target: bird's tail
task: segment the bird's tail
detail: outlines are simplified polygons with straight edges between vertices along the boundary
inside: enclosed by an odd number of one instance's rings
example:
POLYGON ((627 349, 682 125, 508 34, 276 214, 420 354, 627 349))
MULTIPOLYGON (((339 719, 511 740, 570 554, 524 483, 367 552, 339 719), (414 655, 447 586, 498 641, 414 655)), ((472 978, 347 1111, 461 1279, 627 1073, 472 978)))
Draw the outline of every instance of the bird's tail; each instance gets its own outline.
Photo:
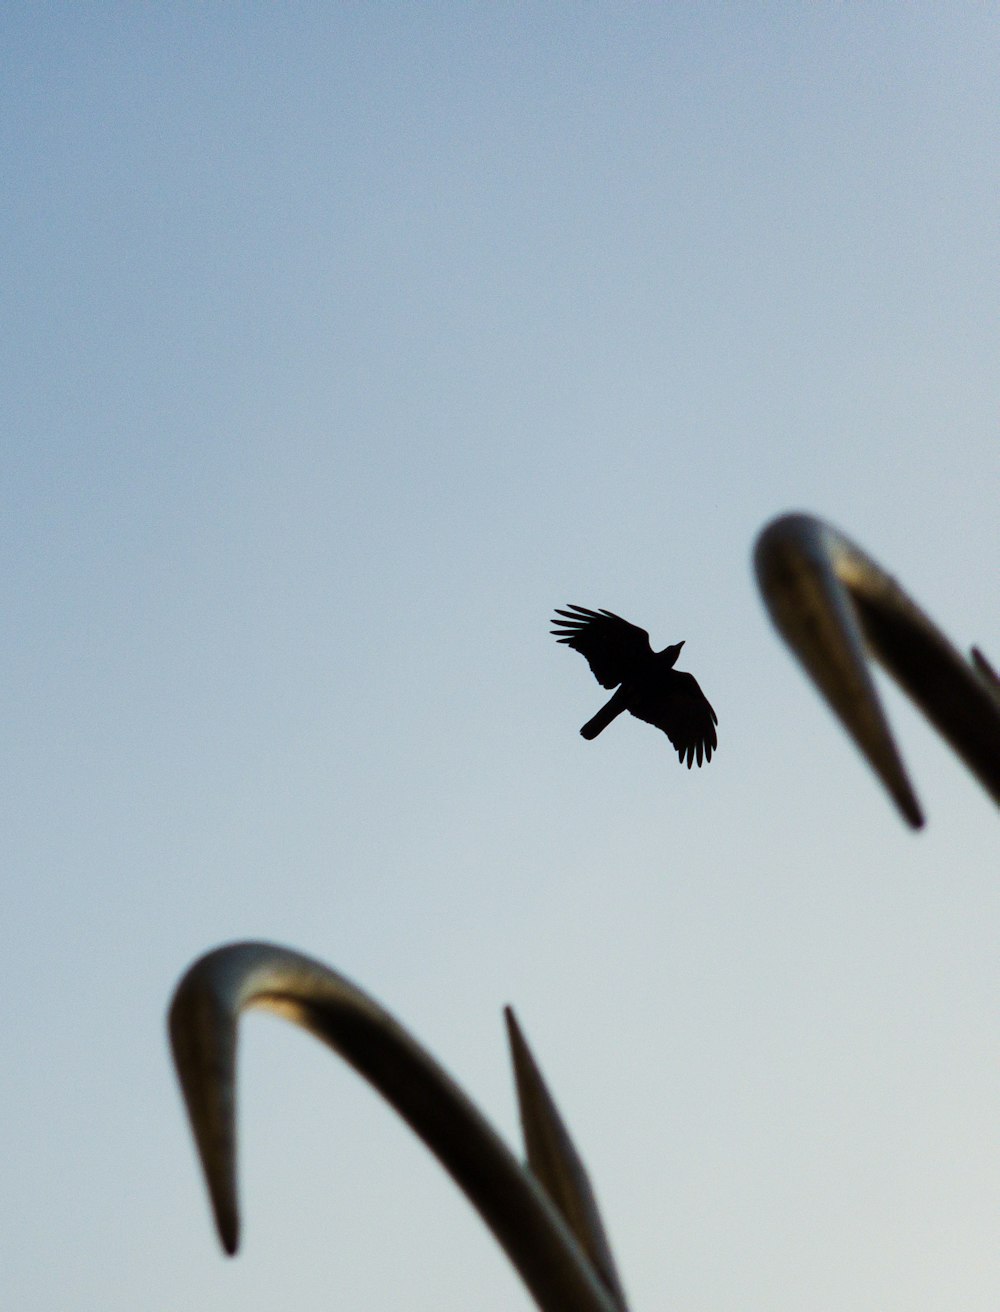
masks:
POLYGON ((580 733, 587 741, 595 738, 620 714, 626 709, 627 693, 620 687, 614 695, 601 709, 598 713, 581 728, 580 733))

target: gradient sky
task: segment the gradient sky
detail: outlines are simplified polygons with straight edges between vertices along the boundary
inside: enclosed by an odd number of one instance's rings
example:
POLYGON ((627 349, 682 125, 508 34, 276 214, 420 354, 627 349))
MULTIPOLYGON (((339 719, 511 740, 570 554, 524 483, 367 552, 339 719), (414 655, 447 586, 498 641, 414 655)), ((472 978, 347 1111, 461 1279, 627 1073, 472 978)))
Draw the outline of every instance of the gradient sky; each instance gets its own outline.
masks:
POLYGON ((911 834, 769 627, 750 574, 753 539, 772 516, 796 508, 828 517, 881 560, 955 640, 998 656, 998 11, 983 4, 8 5, 3 12, 2 413, 3 1090, 0 1123, 0 1304, 20 1312, 215 1309, 528 1309, 529 1298, 480 1222, 435 1162, 356 1076, 306 1035, 265 1017, 243 1026, 241 1112, 244 1251, 232 1262, 218 1251, 165 1044, 164 1014, 177 978, 198 954, 232 938, 265 937, 322 958, 375 994, 429 1046, 513 1144, 517 1123, 500 1010, 513 1002, 592 1173, 635 1312, 994 1312, 1000 1303, 999 852, 995 807, 912 707, 889 688, 887 706, 930 823, 911 834), (583 661, 547 635, 550 610, 569 601, 618 610, 682 652, 719 713, 719 753, 705 770, 681 770, 663 735, 629 718, 589 745, 576 732, 604 697, 583 661))

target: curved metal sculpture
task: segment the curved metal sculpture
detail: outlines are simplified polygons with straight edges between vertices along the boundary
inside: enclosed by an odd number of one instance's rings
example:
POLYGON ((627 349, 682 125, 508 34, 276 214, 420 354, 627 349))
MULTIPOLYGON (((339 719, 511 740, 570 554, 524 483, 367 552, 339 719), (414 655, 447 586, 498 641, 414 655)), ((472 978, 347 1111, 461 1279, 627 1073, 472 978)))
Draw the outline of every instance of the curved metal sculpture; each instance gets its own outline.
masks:
MULTIPOLYGON (((224 1249, 232 1255, 238 1246, 235 1107, 237 1029, 241 1012, 252 1007, 268 1009, 304 1027, 332 1047, 378 1089, 437 1156, 483 1217, 544 1312, 627 1312, 627 1305, 589 1179, 510 1008, 506 1015, 528 1163, 521 1166, 460 1088, 391 1016, 341 975, 298 953, 266 943, 241 943, 212 951, 192 965, 176 990, 168 1019, 174 1056, 224 1249)), ((887 788, 906 820, 918 828, 924 819, 886 721, 869 669, 869 655, 875 656, 912 698, 998 803, 1000 799, 1000 678, 977 648, 969 663, 876 562, 836 529, 808 515, 788 515, 774 521, 760 534, 754 555, 758 582, 773 621, 887 788)))
POLYGON ((520 1165, 461 1089, 389 1014, 353 984, 320 963, 282 947, 264 943, 239 943, 214 950, 194 963, 177 987, 168 1018, 175 1063, 203 1166, 222 1245, 232 1255, 238 1247, 235 1108, 237 1024, 242 1011, 261 1007, 295 1022, 328 1044, 375 1086, 442 1162, 490 1227, 543 1312, 627 1312, 627 1306, 587 1174, 510 1009, 506 1013, 528 1164, 520 1165))
POLYGON ((995 800, 1000 804, 1000 681, 981 652, 974 648, 970 664, 877 562, 838 530, 818 519, 801 513, 776 518, 759 536, 754 556, 758 583, 773 622, 887 788, 906 820, 915 828, 923 825, 923 815, 889 728, 869 670, 869 654, 877 658, 955 750, 995 800))

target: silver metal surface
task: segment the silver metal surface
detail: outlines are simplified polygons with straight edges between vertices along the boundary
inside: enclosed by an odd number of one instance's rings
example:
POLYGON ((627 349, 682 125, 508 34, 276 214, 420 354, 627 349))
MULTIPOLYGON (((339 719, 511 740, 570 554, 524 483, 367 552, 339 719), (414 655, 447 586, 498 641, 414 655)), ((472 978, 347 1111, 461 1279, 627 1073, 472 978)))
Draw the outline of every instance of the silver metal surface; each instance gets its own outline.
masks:
POLYGON ((996 802, 1000 803, 1000 699, 996 677, 982 653, 975 650, 968 662, 889 574, 850 539, 822 520, 799 513, 776 518, 759 536, 754 554, 759 587, 774 623, 891 794, 906 820, 915 828, 923 824, 923 815, 890 730, 868 666, 874 656, 926 715, 996 802))
POLYGON ((588 1174, 554 1102, 512 1010, 509 1006, 505 1011, 529 1169, 559 1209, 622 1312, 627 1312, 627 1303, 588 1174))
POLYGON ((175 1062, 207 1182, 220 1238, 227 1253, 235 1253, 239 1239, 235 1124, 237 1024, 243 1010, 262 1007, 299 1024, 327 1043, 375 1086, 436 1155, 483 1217, 544 1312, 624 1312, 625 1304, 584 1169, 519 1032, 516 1061, 532 1137, 545 1139, 547 1167, 522 1167, 459 1087, 386 1011, 353 984, 320 963, 292 951, 266 943, 240 943, 217 949, 196 961, 178 985, 170 1010, 169 1027, 175 1062), (554 1197, 547 1191, 554 1178, 560 1181, 554 1197))

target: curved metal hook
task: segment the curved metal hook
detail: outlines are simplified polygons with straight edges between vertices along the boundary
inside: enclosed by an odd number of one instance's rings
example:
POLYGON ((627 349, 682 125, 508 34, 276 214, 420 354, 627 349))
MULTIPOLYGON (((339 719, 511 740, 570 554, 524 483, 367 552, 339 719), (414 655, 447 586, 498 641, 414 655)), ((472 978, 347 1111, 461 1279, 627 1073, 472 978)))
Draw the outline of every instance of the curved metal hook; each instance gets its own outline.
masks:
POLYGON ((586 1174, 510 1011, 508 1017, 523 1122, 529 1146, 529 1167, 522 1167, 460 1088, 387 1012, 350 982, 317 961, 268 943, 241 943, 216 949, 195 962, 178 985, 170 1010, 169 1027, 174 1057, 224 1249, 232 1255, 238 1247, 235 1108, 237 1023, 241 1012, 249 1007, 265 1008, 301 1025, 337 1051, 385 1097, 441 1161, 492 1230, 543 1312, 626 1312, 626 1305, 586 1174))
POLYGON ((868 667, 868 652, 875 656, 926 715, 995 800, 1000 804, 1000 687, 983 655, 975 650, 970 664, 897 584, 866 552, 830 525, 803 513, 776 518, 759 536, 754 556, 758 584, 774 623, 883 782, 907 821, 915 828, 923 825, 923 816, 891 734, 868 667))

